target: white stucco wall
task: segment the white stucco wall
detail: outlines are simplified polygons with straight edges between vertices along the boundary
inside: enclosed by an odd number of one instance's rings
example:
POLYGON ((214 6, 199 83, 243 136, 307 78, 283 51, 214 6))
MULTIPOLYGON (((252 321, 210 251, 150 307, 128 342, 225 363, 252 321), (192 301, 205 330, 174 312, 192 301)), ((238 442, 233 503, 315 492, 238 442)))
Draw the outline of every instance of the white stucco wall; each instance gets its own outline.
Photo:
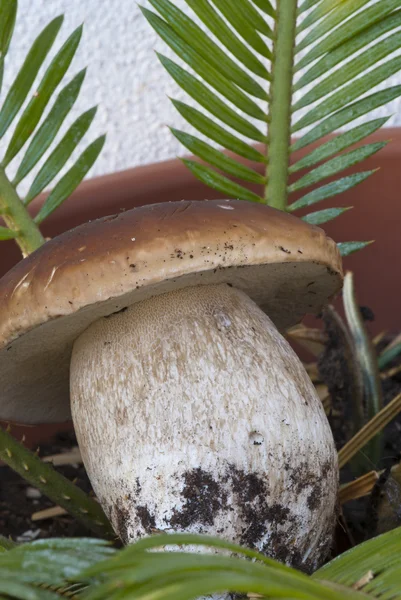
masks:
MULTIPOLYGON (((80 22, 85 21, 84 34, 78 54, 69 72, 72 75, 85 65, 89 65, 87 77, 79 99, 71 118, 96 103, 100 106, 88 140, 102 133, 107 131, 107 142, 102 154, 89 175, 102 174, 173 157, 183 152, 165 125, 177 125, 183 124, 166 96, 183 97, 182 93, 160 65, 154 53, 154 48, 170 54, 162 41, 158 39, 145 20, 134 0, 19 0, 19 13, 12 45, 6 67, 2 99, 35 36, 52 18, 61 13, 65 13, 65 21, 59 36, 60 44, 80 22)), ((394 114, 388 125, 401 124, 401 102, 394 102, 388 110, 394 114)), ((184 0, 175 0, 180 7, 185 6, 184 0)), ((401 74, 391 81, 401 83, 401 74)), ((149 6, 148 0, 142 0, 142 5, 149 6)), ((0 146, 4 148, 4 140, 0 146)))

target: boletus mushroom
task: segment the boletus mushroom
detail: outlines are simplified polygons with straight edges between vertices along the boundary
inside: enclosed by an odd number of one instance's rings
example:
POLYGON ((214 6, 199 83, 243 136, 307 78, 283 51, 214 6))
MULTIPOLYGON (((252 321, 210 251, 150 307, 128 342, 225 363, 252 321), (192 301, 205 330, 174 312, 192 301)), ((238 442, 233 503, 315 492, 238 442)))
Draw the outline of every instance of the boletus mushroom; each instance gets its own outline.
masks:
POLYGON ((287 563, 309 570, 318 565, 330 549, 335 519, 338 478, 337 457, 332 435, 322 405, 299 359, 279 332, 297 323, 307 313, 317 314, 342 285, 342 267, 336 244, 320 229, 267 206, 238 201, 179 202, 150 205, 88 223, 53 239, 17 265, 0 281, 0 419, 27 424, 73 419, 83 460, 96 494, 118 535, 127 543, 158 530, 199 532, 216 535, 260 550, 287 563))

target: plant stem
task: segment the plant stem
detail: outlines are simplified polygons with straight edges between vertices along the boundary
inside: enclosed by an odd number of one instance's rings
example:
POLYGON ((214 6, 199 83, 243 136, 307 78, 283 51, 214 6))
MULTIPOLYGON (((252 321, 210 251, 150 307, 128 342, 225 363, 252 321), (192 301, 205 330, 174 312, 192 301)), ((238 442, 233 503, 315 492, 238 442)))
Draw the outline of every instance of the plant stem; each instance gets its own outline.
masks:
POLYGON ((49 464, 45 463, 37 456, 18 442, 6 431, 0 427, 0 459, 55 503, 63 507, 78 520, 98 535, 112 539, 116 537, 106 516, 101 507, 96 501, 58 472, 49 464))
POLYGON ((45 240, 36 224, 35 224, 28 211, 22 202, 7 176, 4 169, 0 166, 0 215, 11 230, 17 234, 15 240, 19 246, 24 257, 28 255, 45 243, 45 240))
POLYGON ((270 88, 268 161, 268 181, 265 193, 266 204, 285 211, 287 204, 287 193, 290 145, 291 110, 292 98, 293 70, 297 9, 297 0, 277 0, 275 36, 273 51, 272 72, 272 80, 270 88))

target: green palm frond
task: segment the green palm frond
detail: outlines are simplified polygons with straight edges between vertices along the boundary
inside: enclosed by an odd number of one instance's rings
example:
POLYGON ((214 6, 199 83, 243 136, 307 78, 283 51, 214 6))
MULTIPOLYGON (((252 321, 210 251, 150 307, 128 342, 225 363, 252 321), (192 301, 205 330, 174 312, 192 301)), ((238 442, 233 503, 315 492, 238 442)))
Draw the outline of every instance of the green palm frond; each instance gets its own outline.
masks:
MULTIPOLYGON (((96 106, 86 112, 74 122, 62 139, 55 147, 34 178, 25 200, 18 193, 18 186, 51 148, 56 136, 69 114, 78 96, 85 77, 86 69, 81 71, 59 91, 57 98, 53 100, 57 89, 64 79, 77 50, 82 34, 82 26, 78 27, 55 53, 54 47, 63 22, 63 15, 52 20, 35 39, 0 108, 0 141, 16 122, 10 140, 0 161, 0 215, 8 226, 0 231, 0 239, 16 239, 25 256, 45 241, 24 207, 49 185, 53 184, 87 131, 96 113, 96 106), (14 178, 8 176, 8 167, 24 150, 14 178), (36 82, 39 72, 49 54, 54 54, 40 81, 36 82), (35 83, 35 92, 31 91, 35 83)), ((86 148, 70 170, 60 178, 54 189, 45 202, 36 220, 39 224, 71 194, 92 166, 101 151, 105 138, 100 136, 86 148)), ((11 41, 17 10, 17 0, 0 0, 0 82, 2 77, 6 55, 11 41)))
MULTIPOLYGON (((189 69, 160 54, 161 63, 178 84, 203 110, 173 100, 174 105, 183 118, 202 135, 203 139, 176 129, 171 132, 188 150, 202 161, 184 160, 186 164, 201 181, 225 194, 291 211, 306 207, 346 191, 364 181, 374 170, 362 171, 349 175, 342 172, 356 166, 382 149, 385 143, 360 143, 386 123, 387 118, 373 119, 362 124, 352 124, 359 118, 401 96, 401 85, 371 93, 373 88, 401 70, 401 57, 393 54, 401 48, 401 11, 398 0, 379 0, 373 5, 367 0, 340 1, 326 0, 238 0, 234 3, 227 0, 186 0, 188 10, 179 10, 172 0, 148 0, 156 12, 142 7, 142 11, 153 28, 189 69), (217 149, 216 145, 252 162, 249 166, 217 149), (291 161, 292 152, 305 148, 302 158, 291 161), (328 141, 326 137, 345 126, 349 129, 328 141), (291 146, 290 135, 295 134, 298 138, 291 146), (249 191, 249 183, 254 184, 253 191, 249 191), (302 196, 293 201, 294 193, 302 196)), ((337 217, 347 209, 326 209, 304 216, 309 223, 321 224, 337 217)), ((344 255, 363 247, 363 242, 339 244, 344 255)))
POLYGON ((18 546, 0 553, 0 595, 23 600, 50 600, 62 597, 81 597, 87 600, 113 600, 157 598, 161 600, 188 600, 211 594, 233 592, 270 598, 301 598, 305 600, 359 600, 370 598, 396 599, 401 597, 401 527, 351 549, 309 576, 249 549, 213 537, 189 534, 158 535, 145 538, 122 550, 114 550, 102 541, 82 538, 42 540, 18 546), (193 552, 195 547, 203 548, 204 553, 193 552))

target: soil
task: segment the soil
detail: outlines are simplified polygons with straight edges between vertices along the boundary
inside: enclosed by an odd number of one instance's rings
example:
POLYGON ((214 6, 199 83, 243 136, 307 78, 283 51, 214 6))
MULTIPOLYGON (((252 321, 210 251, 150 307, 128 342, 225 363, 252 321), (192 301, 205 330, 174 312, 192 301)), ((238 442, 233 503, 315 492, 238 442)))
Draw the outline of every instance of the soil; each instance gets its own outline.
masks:
MULTIPOLYGON (((54 506, 53 503, 7 466, 1 464, 0 469, 0 534, 7 537, 11 537, 14 541, 31 541, 35 539, 54 537, 94 536, 91 532, 73 518, 68 515, 37 521, 33 521, 31 517, 35 513, 54 506)), ((40 448, 40 456, 47 456, 68 451, 77 446, 77 442, 73 433, 59 434, 47 445, 40 448)), ((57 467, 57 470, 70 480, 76 480, 76 484, 87 493, 91 493, 91 486, 83 465, 75 464, 57 467)))

